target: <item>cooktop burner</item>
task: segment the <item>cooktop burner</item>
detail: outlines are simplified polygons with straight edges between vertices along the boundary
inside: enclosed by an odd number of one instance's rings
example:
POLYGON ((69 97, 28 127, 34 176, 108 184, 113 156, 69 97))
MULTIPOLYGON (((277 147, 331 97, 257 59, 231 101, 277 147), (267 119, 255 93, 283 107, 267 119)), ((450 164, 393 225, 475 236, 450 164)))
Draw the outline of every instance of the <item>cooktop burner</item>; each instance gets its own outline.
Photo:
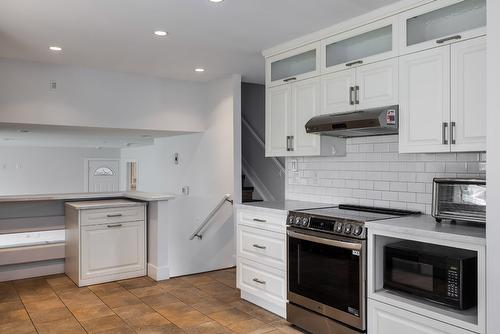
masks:
POLYGON ((394 209, 393 209, 348 205, 340 205, 337 207, 331 207, 299 210, 290 212, 287 221, 289 227, 312 230, 358 238, 366 238, 365 222, 397 218, 403 216, 420 214, 420 212, 394 209))

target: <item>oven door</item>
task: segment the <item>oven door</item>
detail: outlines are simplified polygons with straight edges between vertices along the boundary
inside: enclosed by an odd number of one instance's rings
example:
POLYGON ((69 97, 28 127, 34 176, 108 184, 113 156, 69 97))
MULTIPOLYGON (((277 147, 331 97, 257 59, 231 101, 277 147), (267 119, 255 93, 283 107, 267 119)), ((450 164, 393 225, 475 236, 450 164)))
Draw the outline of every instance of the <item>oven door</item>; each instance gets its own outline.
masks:
POLYGON ((318 232, 289 228, 287 232, 288 262, 288 298, 289 302, 299 305, 361 330, 365 330, 366 326, 366 242, 362 240, 353 241, 341 237, 326 235, 318 232))

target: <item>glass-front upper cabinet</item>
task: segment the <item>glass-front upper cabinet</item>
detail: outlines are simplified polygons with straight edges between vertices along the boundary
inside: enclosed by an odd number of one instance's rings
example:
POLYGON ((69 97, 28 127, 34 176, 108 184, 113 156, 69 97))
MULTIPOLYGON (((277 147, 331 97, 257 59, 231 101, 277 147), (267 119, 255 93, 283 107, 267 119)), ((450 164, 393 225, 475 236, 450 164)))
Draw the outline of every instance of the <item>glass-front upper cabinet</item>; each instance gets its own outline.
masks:
POLYGON ((323 63, 322 65, 323 73, 340 71, 354 66, 378 61, 397 56, 397 22, 396 18, 392 17, 391 18, 383 19, 367 25, 336 35, 322 41, 323 63))
POLYGON ((403 13, 399 15, 399 24, 401 33, 400 44, 400 53, 405 54, 414 52, 456 42, 462 40, 471 38, 486 34, 486 0, 449 0, 447 1, 436 1, 403 13))
POLYGON ((292 82, 312 77, 319 75, 320 43, 313 43, 266 59, 266 84, 269 87, 292 82))

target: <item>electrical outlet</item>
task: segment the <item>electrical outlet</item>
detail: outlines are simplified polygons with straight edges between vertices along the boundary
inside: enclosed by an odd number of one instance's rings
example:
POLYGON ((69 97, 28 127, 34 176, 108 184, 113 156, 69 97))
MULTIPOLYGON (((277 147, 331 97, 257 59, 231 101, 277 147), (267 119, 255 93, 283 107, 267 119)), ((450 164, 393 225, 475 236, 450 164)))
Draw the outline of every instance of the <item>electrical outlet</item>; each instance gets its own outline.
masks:
POLYGON ((49 89, 50 91, 54 91, 57 90, 57 82, 54 80, 50 80, 49 85, 49 89))
POLYGON ((292 172, 297 172, 298 170, 298 160, 294 159, 290 161, 291 169, 292 172))
POLYGON ((183 186, 182 189, 182 194, 186 196, 188 196, 190 191, 190 187, 188 186, 183 186))
POLYGON ((179 163, 179 155, 178 153, 174 153, 173 160, 174 164, 178 165, 179 163))

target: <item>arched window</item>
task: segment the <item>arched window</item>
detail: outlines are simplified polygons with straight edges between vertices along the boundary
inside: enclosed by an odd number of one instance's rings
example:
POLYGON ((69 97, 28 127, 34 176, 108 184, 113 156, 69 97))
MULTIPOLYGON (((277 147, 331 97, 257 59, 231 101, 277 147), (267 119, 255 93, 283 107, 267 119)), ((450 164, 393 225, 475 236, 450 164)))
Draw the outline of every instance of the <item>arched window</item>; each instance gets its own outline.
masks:
POLYGON ((109 167, 103 166, 98 168, 97 168, 94 173, 94 176, 110 176, 114 175, 113 169, 112 171, 109 167))

